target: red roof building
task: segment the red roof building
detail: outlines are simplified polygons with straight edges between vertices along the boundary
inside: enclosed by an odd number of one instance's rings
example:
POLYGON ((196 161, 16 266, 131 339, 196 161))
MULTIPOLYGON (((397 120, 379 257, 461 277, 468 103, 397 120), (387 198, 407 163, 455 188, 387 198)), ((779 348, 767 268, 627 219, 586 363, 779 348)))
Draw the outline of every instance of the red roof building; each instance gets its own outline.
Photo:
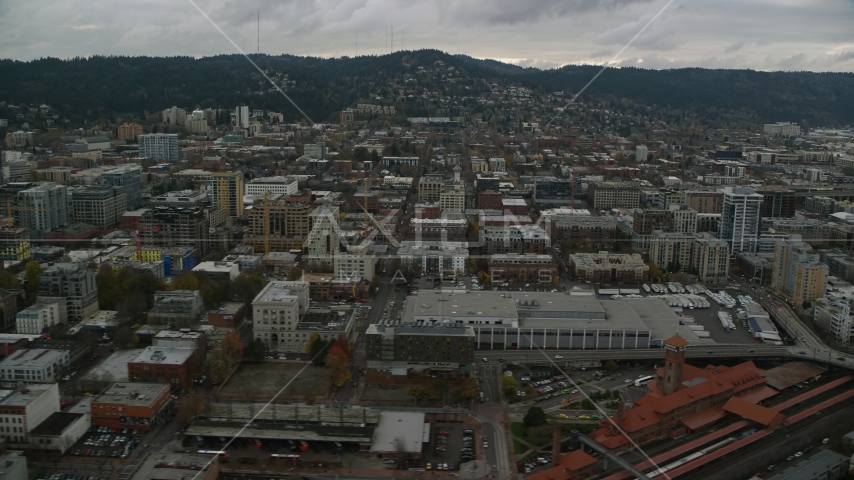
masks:
POLYGON ((597 474, 597 460, 593 457, 582 450, 575 450, 560 457, 559 463, 553 467, 530 476, 526 480, 581 480, 593 477, 597 474))
MULTIPOLYGON (((657 382, 648 384, 650 393, 634 401, 634 407, 621 412, 613 419, 634 442, 641 444, 666 436, 677 437, 694 430, 707 426, 731 413, 765 424, 777 422, 777 418, 771 418, 755 403, 778 393, 765 385, 764 372, 749 361, 732 367, 710 365, 705 368, 699 368, 684 364, 684 349, 688 343, 678 335, 665 341, 665 366, 657 371, 657 382), (733 398, 741 398, 730 404, 733 398)), ((607 448, 617 448, 628 444, 630 440, 607 419, 602 421, 599 429, 591 433, 590 437, 607 448)))

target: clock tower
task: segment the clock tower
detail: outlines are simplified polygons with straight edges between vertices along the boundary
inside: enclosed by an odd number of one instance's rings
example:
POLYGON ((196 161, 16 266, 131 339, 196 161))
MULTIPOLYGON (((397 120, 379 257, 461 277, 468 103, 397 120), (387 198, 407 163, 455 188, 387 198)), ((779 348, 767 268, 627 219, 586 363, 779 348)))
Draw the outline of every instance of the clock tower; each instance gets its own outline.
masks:
POLYGON ((664 371, 662 382, 662 394, 668 395, 676 391, 682 382, 683 367, 685 358, 686 349, 688 342, 677 334, 664 341, 665 358, 664 371))

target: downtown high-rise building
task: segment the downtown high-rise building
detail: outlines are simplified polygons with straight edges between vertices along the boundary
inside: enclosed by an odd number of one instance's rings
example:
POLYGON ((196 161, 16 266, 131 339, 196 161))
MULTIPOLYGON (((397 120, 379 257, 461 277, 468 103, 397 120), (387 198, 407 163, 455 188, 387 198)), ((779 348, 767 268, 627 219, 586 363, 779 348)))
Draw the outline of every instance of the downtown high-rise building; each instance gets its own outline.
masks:
POLYGON ((138 135, 139 153, 140 157, 154 159, 152 160, 174 163, 179 161, 178 134, 153 133, 155 134, 148 134, 138 135))
POLYGON ((751 187, 728 186, 723 188, 723 204, 722 215, 719 230, 719 237, 730 244, 732 253, 745 251, 750 252, 755 252, 758 246, 761 218, 763 196, 755 192, 751 187))
POLYGON ((142 168, 138 165, 125 165, 114 169, 106 171, 101 174, 101 185, 120 187, 126 196, 127 210, 134 210, 139 209, 142 205, 142 189, 141 180, 142 168))

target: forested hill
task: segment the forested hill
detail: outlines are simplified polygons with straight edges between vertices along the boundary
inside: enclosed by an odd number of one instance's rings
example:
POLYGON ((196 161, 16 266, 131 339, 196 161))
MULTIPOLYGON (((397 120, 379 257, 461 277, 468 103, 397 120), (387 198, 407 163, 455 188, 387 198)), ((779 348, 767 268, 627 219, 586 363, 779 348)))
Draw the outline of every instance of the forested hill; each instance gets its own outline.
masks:
MULTIPOLYGON (((301 117, 246 59, 236 54, 195 59, 190 57, 96 57, 65 60, 47 58, 29 62, 0 60, 0 100, 15 105, 48 105, 73 122, 140 115, 172 106, 230 108, 243 102, 253 108, 282 111, 289 121, 301 117)), ((623 68, 606 70, 583 95, 587 98, 631 99, 647 105, 667 106, 704 115, 713 121, 718 115, 736 116, 756 123, 807 120, 811 125, 836 126, 854 123, 854 73, 768 72, 699 69, 651 70, 623 68)), ((560 90, 570 93, 577 91, 598 72, 599 66, 570 66, 546 71, 429 50, 352 58, 322 59, 310 57, 251 55, 252 59, 303 108, 315 122, 337 119, 337 112, 356 101, 375 95, 388 100, 393 93, 388 85, 421 66, 431 66, 438 60, 458 68, 459 85, 473 96, 486 91, 483 82, 511 81, 545 93, 560 90)), ((399 100, 401 112, 408 115, 431 114, 429 103, 399 100)), ((443 92, 444 85, 428 85, 443 92)))

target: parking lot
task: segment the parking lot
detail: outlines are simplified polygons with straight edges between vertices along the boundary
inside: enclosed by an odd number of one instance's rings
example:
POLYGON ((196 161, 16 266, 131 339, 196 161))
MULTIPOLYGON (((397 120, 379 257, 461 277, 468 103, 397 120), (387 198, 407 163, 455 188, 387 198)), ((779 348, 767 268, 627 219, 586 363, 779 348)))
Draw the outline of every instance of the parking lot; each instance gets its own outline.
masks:
POLYGON ((459 463, 474 460, 479 449, 483 448, 483 440, 476 437, 476 433, 470 429, 466 429, 463 425, 454 423, 437 423, 432 425, 431 442, 424 451, 425 467, 432 470, 458 470, 459 463))
POLYGON ((121 459, 127 458, 132 452, 134 448, 140 444, 143 435, 137 435, 136 430, 130 429, 114 429, 107 427, 102 427, 94 426, 89 429, 89 432, 85 435, 69 450, 67 454, 75 456, 82 456, 116 458, 121 459))

